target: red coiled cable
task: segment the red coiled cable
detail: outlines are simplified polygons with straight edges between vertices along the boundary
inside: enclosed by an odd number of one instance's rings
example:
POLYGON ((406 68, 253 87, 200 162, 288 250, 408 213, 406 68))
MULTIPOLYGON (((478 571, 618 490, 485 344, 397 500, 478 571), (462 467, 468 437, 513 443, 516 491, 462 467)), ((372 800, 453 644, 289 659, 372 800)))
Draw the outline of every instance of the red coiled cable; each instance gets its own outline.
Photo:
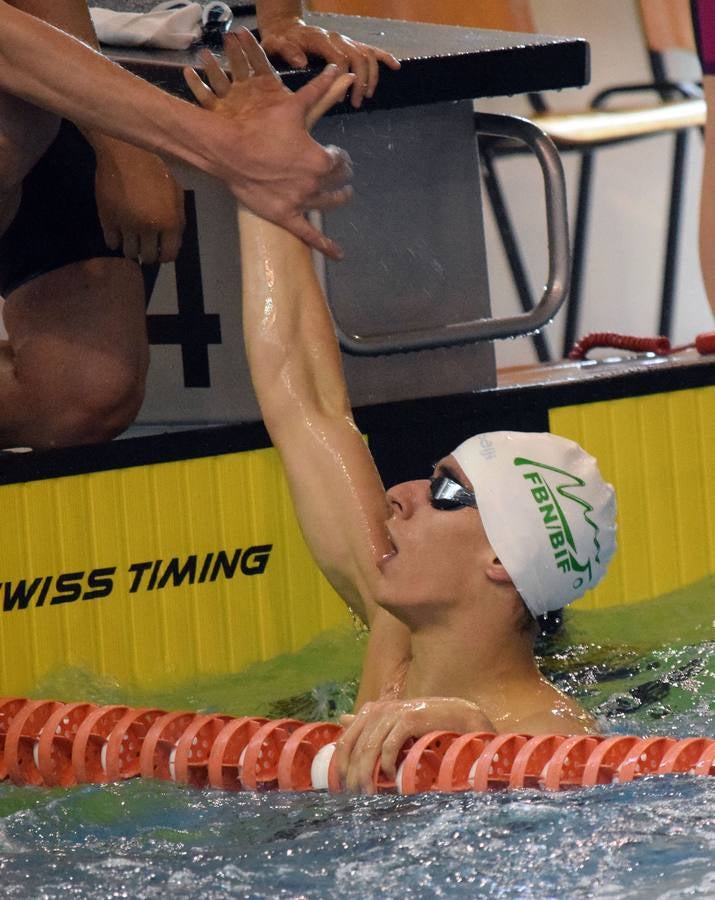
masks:
POLYGON ((664 336, 650 337, 642 337, 627 335, 611 332, 600 332, 586 335, 575 344, 569 354, 568 358, 574 360, 584 359, 590 350, 596 348, 608 348, 624 350, 637 353, 649 352, 659 356, 665 356, 688 349, 695 349, 702 355, 715 353, 715 332, 704 333, 697 336, 693 343, 676 347, 672 346, 668 338, 664 336))

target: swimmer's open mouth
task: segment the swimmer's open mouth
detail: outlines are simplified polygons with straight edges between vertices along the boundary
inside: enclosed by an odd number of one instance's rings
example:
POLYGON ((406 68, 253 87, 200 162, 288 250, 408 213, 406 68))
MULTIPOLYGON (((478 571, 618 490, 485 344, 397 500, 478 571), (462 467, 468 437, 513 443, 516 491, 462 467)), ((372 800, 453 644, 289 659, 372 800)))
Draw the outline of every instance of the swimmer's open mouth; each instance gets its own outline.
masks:
POLYGON ((396 549, 391 552, 384 555, 382 557, 378 562, 377 565, 380 571, 382 572, 387 563, 397 555, 398 551, 396 549))
POLYGON ((388 532, 389 540, 393 550, 383 555, 378 562, 378 567, 382 572, 385 565, 398 554, 399 550, 392 535, 388 532))

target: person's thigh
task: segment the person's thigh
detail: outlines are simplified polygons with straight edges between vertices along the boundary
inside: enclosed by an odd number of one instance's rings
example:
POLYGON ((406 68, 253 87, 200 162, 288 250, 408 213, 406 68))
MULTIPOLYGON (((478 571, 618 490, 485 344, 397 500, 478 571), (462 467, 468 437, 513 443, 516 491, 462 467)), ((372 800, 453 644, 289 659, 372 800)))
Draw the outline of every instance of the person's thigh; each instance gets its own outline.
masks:
POLYGON ((13 360, 15 385, 29 414, 22 428, 27 446, 45 446, 109 439, 131 424, 142 402, 148 362, 144 284, 138 263, 121 258, 95 258, 84 262, 72 263, 37 277, 17 288, 6 298, 3 316, 13 360))

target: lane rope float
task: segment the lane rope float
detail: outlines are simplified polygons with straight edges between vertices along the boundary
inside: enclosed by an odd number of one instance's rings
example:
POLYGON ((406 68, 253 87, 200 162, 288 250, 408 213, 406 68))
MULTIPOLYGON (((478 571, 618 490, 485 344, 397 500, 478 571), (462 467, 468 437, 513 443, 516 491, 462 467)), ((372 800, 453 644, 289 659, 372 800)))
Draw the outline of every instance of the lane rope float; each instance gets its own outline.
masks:
MULTIPOLYGON (((54 787, 122 780, 139 776, 167 780, 199 788, 264 791, 341 790, 334 749, 344 729, 331 722, 306 723, 288 718, 274 720, 113 705, 109 706, 9 697, 0 699, 0 781, 8 778, 16 784, 54 787)), ((455 792, 529 788, 553 791, 633 781, 648 775, 683 773, 698 776, 715 776, 715 739, 707 737, 560 735, 495 734, 490 732, 462 733, 435 731, 407 741, 399 752, 395 779, 386 776, 377 760, 372 780, 377 793, 455 792)))

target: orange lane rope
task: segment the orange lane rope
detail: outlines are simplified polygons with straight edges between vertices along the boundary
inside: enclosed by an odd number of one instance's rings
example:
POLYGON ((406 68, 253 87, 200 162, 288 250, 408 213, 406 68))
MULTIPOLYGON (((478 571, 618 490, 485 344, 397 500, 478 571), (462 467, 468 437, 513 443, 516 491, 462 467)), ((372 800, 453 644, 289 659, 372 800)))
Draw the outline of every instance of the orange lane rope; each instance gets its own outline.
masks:
MULTIPOLYGON (((332 751, 343 729, 329 722, 306 723, 293 719, 240 718, 191 712, 168 712, 164 710, 0 697, 0 777, 19 785, 69 786, 80 783, 102 783, 140 776, 223 790, 341 790, 332 751)), ((391 781, 376 764, 373 781, 378 792, 475 791, 503 788, 535 788, 554 790, 630 781, 647 775, 677 773, 705 776, 715 775, 715 739, 700 737, 691 738, 582 735, 570 736, 478 733, 460 734, 440 730, 406 742, 399 756, 397 778, 391 781)))

